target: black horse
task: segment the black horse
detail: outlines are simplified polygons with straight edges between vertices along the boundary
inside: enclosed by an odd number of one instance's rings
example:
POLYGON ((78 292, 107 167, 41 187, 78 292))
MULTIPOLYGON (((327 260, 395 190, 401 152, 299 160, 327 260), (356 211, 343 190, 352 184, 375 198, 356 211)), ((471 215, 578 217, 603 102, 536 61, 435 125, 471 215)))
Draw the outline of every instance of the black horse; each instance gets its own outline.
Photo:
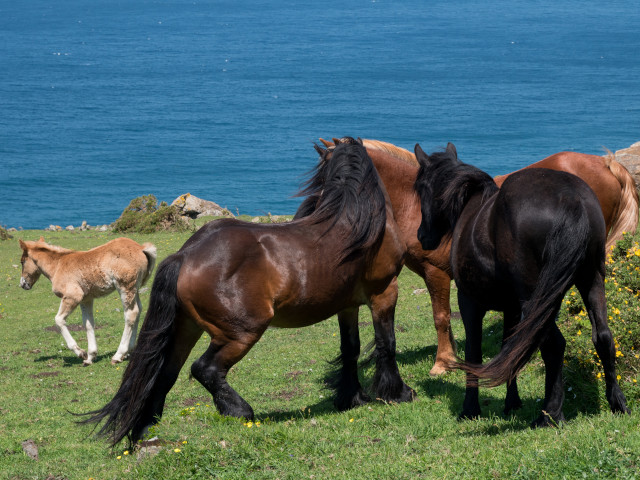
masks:
POLYGON ((451 259, 452 272, 458 288, 458 300, 466 334, 465 361, 452 366, 467 371, 467 387, 461 418, 473 418, 479 416, 478 378, 490 387, 509 382, 505 407, 506 411, 522 406, 515 382, 518 373, 539 347, 546 369, 544 411, 533 423, 534 428, 564 421, 562 370, 565 341, 555 322, 564 295, 572 285, 576 285, 584 301, 592 326, 592 338, 604 369, 607 399, 613 412, 629 412, 625 398, 616 380, 614 343, 608 326, 604 285, 606 230, 601 208, 593 191, 579 178, 571 174, 545 169, 530 169, 512 174, 499 189, 488 174, 458 160, 455 147, 450 143, 444 151, 427 156, 417 144, 414 150, 421 166, 414 186, 421 200, 422 220, 418 235, 424 249, 433 249, 447 236, 452 238, 451 259), (483 317, 488 310, 504 311, 504 333, 502 349, 494 359, 482 366, 481 337, 483 317))

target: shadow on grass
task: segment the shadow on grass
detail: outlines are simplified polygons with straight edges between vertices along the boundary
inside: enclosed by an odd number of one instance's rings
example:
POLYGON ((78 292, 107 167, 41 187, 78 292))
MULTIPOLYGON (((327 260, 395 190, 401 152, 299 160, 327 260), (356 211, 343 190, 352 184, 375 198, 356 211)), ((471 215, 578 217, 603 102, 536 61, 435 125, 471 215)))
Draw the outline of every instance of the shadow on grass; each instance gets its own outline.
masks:
MULTIPOLYGON (((49 355, 45 356, 41 356, 34 359, 34 362, 42 363, 43 362, 48 362, 52 360, 63 360, 63 364, 62 366, 66 368, 71 367, 84 366, 82 359, 74 355, 49 355)), ((115 351, 110 354, 108 353, 98 354, 95 359, 93 363, 96 363, 111 359, 115 353, 115 351)))

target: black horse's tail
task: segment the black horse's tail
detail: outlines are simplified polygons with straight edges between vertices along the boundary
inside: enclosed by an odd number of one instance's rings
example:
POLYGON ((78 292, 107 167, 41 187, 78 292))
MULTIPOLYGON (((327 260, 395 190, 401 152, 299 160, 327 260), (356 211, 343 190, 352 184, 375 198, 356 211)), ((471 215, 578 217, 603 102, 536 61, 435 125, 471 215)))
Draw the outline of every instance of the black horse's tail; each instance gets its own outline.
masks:
POLYGON ((512 333, 506 340, 499 353, 488 363, 481 365, 459 362, 453 366, 475 375, 487 386, 494 387, 513 380, 539 347, 555 319, 558 307, 566 292, 575 280, 576 269, 583 263, 591 234, 591 230, 586 212, 582 210, 580 216, 572 223, 557 219, 547 239, 543 256, 543 264, 536 287, 528 301, 524 303, 522 310, 522 318, 512 333), (566 226, 573 223, 572 229, 566 226))
POLYGON ((164 260, 159 267, 152 287, 149 306, 137 342, 123 376, 120 387, 114 398, 101 409, 83 414, 91 416, 79 423, 97 423, 107 419, 98 434, 110 437, 113 447, 125 437, 128 437, 130 443, 135 441, 143 435, 143 429, 153 422, 153 392, 166 359, 171 350, 176 315, 179 304, 177 296, 177 282, 183 258, 178 252, 164 260))

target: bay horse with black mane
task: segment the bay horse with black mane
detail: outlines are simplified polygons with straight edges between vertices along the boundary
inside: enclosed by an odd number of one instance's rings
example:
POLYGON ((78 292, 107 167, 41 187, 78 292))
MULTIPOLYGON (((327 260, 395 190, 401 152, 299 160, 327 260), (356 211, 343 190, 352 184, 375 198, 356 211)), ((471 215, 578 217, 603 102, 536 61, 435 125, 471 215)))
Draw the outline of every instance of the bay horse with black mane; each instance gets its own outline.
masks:
MULTIPOLYGON (((430 373, 435 376, 448 371, 448 365, 455 360, 456 346, 450 324, 450 294, 451 270, 449 262, 450 242, 446 240, 433 250, 424 250, 417 238, 417 231, 421 221, 420 202, 413 188, 418 170, 418 163, 413 152, 389 143, 378 140, 364 139, 363 143, 384 184, 392 205, 395 218, 407 247, 406 266, 424 279, 431 299, 434 323, 437 334, 437 349, 435 361, 430 373)), ((617 162, 612 154, 600 156, 574 152, 560 152, 524 168, 545 168, 568 172, 581 178, 593 189, 597 196, 603 213, 608 234, 607 250, 620 239, 625 231, 634 232, 638 223, 638 195, 633 178, 625 168, 617 162)), ((329 150, 342 141, 334 137, 333 141, 319 139, 329 150)), ((494 177, 498 187, 511 174, 494 177)))
MULTIPOLYGON (((212 340, 206 352, 191 366, 191 373, 212 395, 220 414, 249 419, 254 417, 253 408, 227 383, 226 376, 230 368, 244 357, 269 326, 295 328, 311 325, 340 312, 349 312, 363 304, 370 306, 375 332, 375 352, 376 371, 373 382, 377 397, 390 402, 412 401, 413 391, 401 380, 396 361, 394 326, 394 312, 398 294, 397 277, 402 267, 405 251, 386 192, 364 147, 350 138, 330 153, 325 152, 302 193, 316 199, 312 215, 283 224, 255 224, 226 219, 211 222, 194 234, 179 251, 162 261, 153 284, 149 307, 134 351, 117 392, 111 401, 84 421, 96 423, 106 420, 99 433, 110 434, 113 446, 125 437, 135 443, 161 417, 165 400, 190 352, 204 331, 212 340)), ((357 361, 360 350, 357 316, 345 315, 340 324, 342 365, 336 385, 336 405, 339 410, 351 408, 369 401, 358 380, 357 361)))
POLYGON ((564 295, 572 285, 576 286, 583 300, 592 325, 592 338, 604 370, 607 398, 612 412, 630 412, 616 378, 614 342, 608 326, 604 285, 606 229, 598 198, 585 182, 573 175, 548 169, 526 169, 511 175, 499 188, 491 177, 481 170, 459 161, 454 146, 450 143, 445 151, 427 156, 417 144, 414 152, 421 165, 414 185, 421 202, 422 221, 417 235, 425 250, 436 248, 445 239, 451 239, 451 270, 458 289, 458 302, 466 333, 465 361, 452 365, 467 372, 467 386, 461 418, 474 418, 481 414, 478 393, 479 378, 490 387, 513 381, 539 347, 545 366, 545 394, 542 413, 531 426, 555 425, 564 420, 562 408, 564 398, 562 367, 566 342, 555 322, 564 295), (502 347, 498 355, 482 366, 482 320, 488 310, 504 311, 504 334, 502 347))

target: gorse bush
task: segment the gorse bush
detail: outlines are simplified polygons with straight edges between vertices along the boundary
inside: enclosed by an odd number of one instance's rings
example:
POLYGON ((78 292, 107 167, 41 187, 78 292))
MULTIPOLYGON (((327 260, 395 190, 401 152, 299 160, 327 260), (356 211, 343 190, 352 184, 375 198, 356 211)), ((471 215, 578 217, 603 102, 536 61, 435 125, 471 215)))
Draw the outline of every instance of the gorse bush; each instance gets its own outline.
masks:
POLYGON ((146 195, 133 199, 116 221, 113 228, 114 232, 126 232, 149 233, 160 231, 172 231, 181 232, 191 229, 191 224, 180 215, 176 207, 162 201, 158 207, 158 201, 154 195, 146 195))
MULTIPOLYGON (((640 234, 627 234, 607 253, 605 286, 608 309, 608 322, 614 338, 616 353, 616 365, 619 381, 628 399, 640 399, 640 388, 638 384, 640 368, 640 234)), ((583 303, 577 290, 574 286, 566 296, 559 316, 560 326, 568 341, 567 354, 574 357, 582 368, 594 373, 600 381, 604 381, 602 366, 591 340, 591 324, 583 303)))

